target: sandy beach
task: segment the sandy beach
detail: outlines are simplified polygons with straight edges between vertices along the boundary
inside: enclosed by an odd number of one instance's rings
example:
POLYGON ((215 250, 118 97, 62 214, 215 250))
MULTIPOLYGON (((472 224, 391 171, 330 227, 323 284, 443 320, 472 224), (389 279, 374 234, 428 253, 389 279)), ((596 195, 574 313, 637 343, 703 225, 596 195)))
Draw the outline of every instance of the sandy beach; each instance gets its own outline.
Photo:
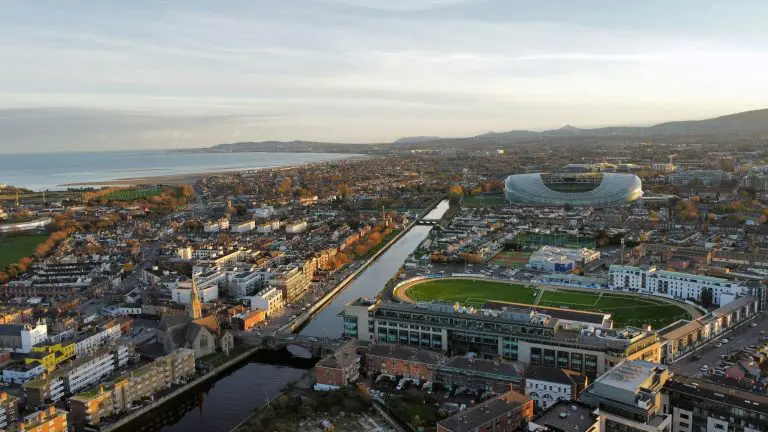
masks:
MULTIPOLYGON (((119 178, 101 181, 78 182, 61 184, 58 186, 65 187, 90 186, 119 186, 152 185, 161 184, 175 186, 193 183, 204 177, 226 175, 230 175, 239 173, 266 170, 281 170, 294 168, 300 166, 308 166, 323 165, 333 161, 324 161, 311 163, 282 166, 264 167, 249 169, 236 168, 206 172, 186 173, 167 175, 150 176, 119 178)), ((343 159, 349 161, 363 158, 372 157, 367 155, 360 155, 343 159)))

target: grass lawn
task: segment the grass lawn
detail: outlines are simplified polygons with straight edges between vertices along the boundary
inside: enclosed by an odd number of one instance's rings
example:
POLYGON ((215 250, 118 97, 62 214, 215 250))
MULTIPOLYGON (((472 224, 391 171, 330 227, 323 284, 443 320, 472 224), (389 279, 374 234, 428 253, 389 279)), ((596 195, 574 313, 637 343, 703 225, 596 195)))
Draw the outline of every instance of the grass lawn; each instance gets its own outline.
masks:
POLYGON ((615 294, 602 294, 560 290, 555 292, 547 291, 542 296, 539 305, 551 307, 566 307, 577 310, 610 312, 613 316, 616 328, 628 326, 640 326, 647 323, 658 329, 680 319, 691 319, 690 314, 682 308, 659 299, 646 296, 634 296, 615 294))
POLYGON ((509 283, 490 281, 463 279, 452 279, 442 280, 438 279, 419 284, 409 288, 405 293, 415 301, 423 301, 438 300, 480 306, 487 300, 493 300, 509 302, 530 304, 535 299, 536 290, 522 285, 509 283))
POLYGON ((461 205, 464 206, 474 207, 477 206, 502 206, 506 205, 505 197, 501 194, 497 195, 481 196, 465 196, 462 198, 461 205))
MULTIPOLYGON (((612 313, 615 328, 630 326, 638 327, 650 323, 654 329, 659 329, 680 319, 691 319, 690 314, 681 307, 653 297, 603 293, 594 293, 562 289, 555 291, 544 291, 538 305, 556 308, 563 307, 576 310, 612 313)), ((437 300, 472 305, 478 307, 483 305, 488 300, 527 304, 533 304, 537 290, 523 285, 491 281, 463 279, 437 279, 412 286, 405 292, 414 301, 428 301, 437 300)))
POLYGON ((122 189, 109 193, 104 196, 107 200, 128 201, 137 199, 146 198, 157 195, 163 192, 163 188, 154 188, 150 189, 146 188, 125 188, 127 189, 122 189))
POLYGON ((39 244, 44 242, 49 237, 46 235, 21 235, 23 236, 0 237, 0 271, 10 264, 18 262, 19 258, 32 255, 39 244))
POLYGON ((509 268, 524 268, 532 254, 529 252, 521 252, 509 250, 501 252, 491 259, 491 264, 509 268))

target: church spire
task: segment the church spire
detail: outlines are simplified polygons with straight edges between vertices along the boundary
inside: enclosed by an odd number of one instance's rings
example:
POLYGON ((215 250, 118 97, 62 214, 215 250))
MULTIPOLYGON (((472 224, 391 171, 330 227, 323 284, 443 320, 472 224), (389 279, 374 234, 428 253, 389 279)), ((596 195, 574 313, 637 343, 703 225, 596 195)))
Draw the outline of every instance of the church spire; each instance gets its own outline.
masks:
POLYGON ((191 280, 191 284, 190 301, 187 311, 188 317, 192 320, 196 320, 202 318, 202 306, 198 296, 198 293, 195 278, 193 273, 191 280))

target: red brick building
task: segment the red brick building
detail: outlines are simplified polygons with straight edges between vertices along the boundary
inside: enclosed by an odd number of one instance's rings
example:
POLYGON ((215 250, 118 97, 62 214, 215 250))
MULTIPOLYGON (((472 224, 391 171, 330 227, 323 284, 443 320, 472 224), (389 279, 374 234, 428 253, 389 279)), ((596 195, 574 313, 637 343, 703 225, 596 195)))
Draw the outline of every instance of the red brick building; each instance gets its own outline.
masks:
POLYGON ((318 362, 314 369, 315 381, 315 390, 329 390, 344 387, 357 381, 359 376, 360 362, 359 345, 359 341, 355 340, 351 340, 335 352, 325 357, 318 362))
POLYGON ((531 419, 534 413, 534 402, 521 394, 514 391, 510 391, 490 400, 477 405, 467 410, 461 412, 438 423, 436 432, 512 432, 518 429, 531 419))
POLYGON ((431 381, 433 378, 433 366, 443 359, 442 354, 425 350, 420 350, 416 348, 384 344, 371 345, 367 353, 366 360, 367 368, 369 372, 377 372, 394 376, 401 376, 409 378, 431 381))
POLYGON ((265 321, 266 317, 266 310, 254 309, 234 316, 231 320, 232 326, 237 329, 245 331, 250 329, 256 326, 265 321))

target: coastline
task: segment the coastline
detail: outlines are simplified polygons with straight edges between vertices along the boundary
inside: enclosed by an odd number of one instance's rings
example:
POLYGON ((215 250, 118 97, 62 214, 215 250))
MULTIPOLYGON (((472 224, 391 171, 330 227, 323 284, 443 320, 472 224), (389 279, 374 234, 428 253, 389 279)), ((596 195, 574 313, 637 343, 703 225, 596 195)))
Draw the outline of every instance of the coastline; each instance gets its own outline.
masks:
POLYGON ((323 165, 334 162, 343 161, 350 161, 372 157, 369 155, 356 155, 329 161, 313 162, 302 164, 298 164, 279 166, 274 166, 251 168, 241 168, 221 169, 210 171, 164 175, 119 178, 101 181, 74 182, 56 185, 62 187, 95 186, 129 186, 152 185, 161 184, 173 186, 178 186, 193 183, 204 177, 215 176, 229 175, 246 172, 253 172, 267 170, 280 170, 291 169, 299 167, 307 167, 323 165))

